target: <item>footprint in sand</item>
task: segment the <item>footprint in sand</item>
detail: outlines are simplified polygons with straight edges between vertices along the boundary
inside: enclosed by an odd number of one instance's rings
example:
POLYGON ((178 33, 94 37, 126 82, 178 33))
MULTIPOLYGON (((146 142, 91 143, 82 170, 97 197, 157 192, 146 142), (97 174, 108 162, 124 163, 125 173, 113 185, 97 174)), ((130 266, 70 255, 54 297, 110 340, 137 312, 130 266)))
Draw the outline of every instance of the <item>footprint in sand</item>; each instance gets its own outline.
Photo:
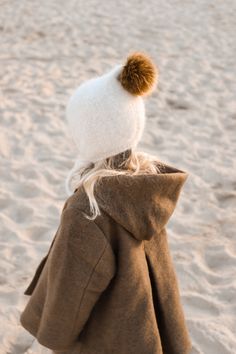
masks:
POLYGON ((33 198, 37 197, 40 193, 40 190, 36 184, 29 181, 28 182, 24 182, 18 183, 14 186, 13 192, 15 192, 16 196, 16 197, 29 198, 33 198))
POLYGON ((19 237, 17 233, 18 232, 16 232, 12 230, 7 230, 6 228, 6 231, 1 232, 1 241, 2 245, 4 243, 9 244, 13 244, 19 241, 19 237))
POLYGON ((211 274, 207 274, 206 278, 209 284, 213 285, 214 286, 224 286, 231 285, 232 281, 231 278, 223 277, 221 275, 211 274))
POLYGON ((230 285, 231 286, 216 289, 214 293, 214 297, 218 299, 221 303, 230 304, 235 304, 236 306, 236 286, 230 285))
POLYGON ((33 241, 41 241, 39 242, 45 241, 49 241, 51 238, 51 232, 49 228, 47 227, 42 226, 38 226, 34 225, 36 226, 30 227, 25 231, 25 233, 27 238, 33 241), (50 237, 49 235, 50 233, 50 237))
POLYGON ((189 105, 187 103, 175 100, 168 98, 167 97, 166 101, 169 106, 174 109, 181 110, 186 110, 190 109, 189 105))
POLYGON ((216 193, 216 197, 218 201, 220 206, 223 208, 230 208, 235 207, 236 203, 236 192, 226 192, 222 193, 216 193))
POLYGON ((10 206, 12 202, 10 197, 8 196, 3 196, 5 197, 1 197, 0 200, 0 211, 5 209, 9 207, 10 206))
POLYGON ((214 247, 213 247, 205 251, 205 262, 209 268, 213 271, 218 272, 223 275, 226 272, 233 272, 235 268, 236 264, 236 257, 232 257, 225 249, 222 245, 221 249, 216 248, 215 250, 214 247))
POLYGON ((7 283, 6 279, 2 276, 0 274, 0 286, 5 285, 7 283))
POLYGON ((4 308, 4 306, 9 304, 9 299, 11 299, 11 303, 14 304, 16 304, 19 296, 16 290, 14 289, 10 289, 12 290, 5 290, 1 291, 1 307, 4 308))
POLYGON ((30 253, 29 249, 28 249, 25 247, 20 245, 16 245, 10 248, 12 249, 9 250, 9 254, 8 256, 9 260, 11 259, 14 265, 17 266, 21 266, 22 262, 26 264, 31 260, 32 256, 30 253))
POLYGON ((9 209, 5 211, 5 214, 13 220, 13 221, 17 223, 17 224, 27 222, 25 221, 30 222, 33 215, 34 214, 33 209, 23 205, 19 204, 20 205, 15 205, 14 208, 9 209))
POLYGON ((35 180, 39 179, 39 173, 32 169, 29 169, 28 167, 20 170, 20 174, 26 178, 27 179, 35 180))
POLYGON ((183 296, 185 307, 189 313, 195 313, 195 317, 201 317, 205 318, 207 315, 207 318, 212 317, 218 316, 220 313, 219 309, 217 304, 213 303, 212 299, 207 299, 200 296, 196 294, 196 295, 191 294, 187 296, 183 296))

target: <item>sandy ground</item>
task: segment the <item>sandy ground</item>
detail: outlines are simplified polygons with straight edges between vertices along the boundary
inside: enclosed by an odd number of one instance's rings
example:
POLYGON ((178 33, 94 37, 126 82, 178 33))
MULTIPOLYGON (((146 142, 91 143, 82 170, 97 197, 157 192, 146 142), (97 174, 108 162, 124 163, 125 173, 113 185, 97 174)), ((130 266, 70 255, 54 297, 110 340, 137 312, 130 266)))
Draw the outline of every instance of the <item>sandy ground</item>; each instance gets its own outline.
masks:
POLYGON ((235 277, 236 257, 235 231, 236 227, 236 79, 236 19, 236 4, 235 0, 215 1, 200 0, 190 2, 178 0, 164 1, 146 1, 48 0, 37 1, 19 0, 0 1, 0 122, 0 164, 1 174, 0 197, 0 354, 38 353, 32 346, 33 338, 19 324, 19 315, 28 299, 23 293, 37 265, 46 252, 58 226, 61 209, 66 197, 64 180, 73 163, 76 152, 69 136, 64 115, 65 105, 69 96, 78 84, 96 74, 101 74, 123 60, 131 50, 144 50, 152 56, 160 69, 160 80, 159 89, 146 103, 148 119, 145 133, 139 148, 155 154, 162 160, 188 172, 190 176, 186 183, 177 208, 168 225, 170 245, 177 271, 186 318, 194 346, 192 354, 236 354, 236 281, 235 277))

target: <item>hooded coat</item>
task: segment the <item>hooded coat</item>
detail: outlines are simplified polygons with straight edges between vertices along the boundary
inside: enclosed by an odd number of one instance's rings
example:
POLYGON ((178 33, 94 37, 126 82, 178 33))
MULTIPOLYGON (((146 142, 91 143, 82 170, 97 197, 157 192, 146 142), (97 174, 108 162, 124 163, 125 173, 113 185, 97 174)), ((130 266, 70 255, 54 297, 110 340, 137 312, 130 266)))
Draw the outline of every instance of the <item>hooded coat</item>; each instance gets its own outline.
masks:
POLYGON ((125 175, 103 177, 95 187, 94 193, 102 213, 94 220, 88 220, 83 213, 90 214, 88 197, 83 187, 78 189, 66 200, 61 215, 60 223, 48 252, 38 266, 32 280, 24 293, 31 296, 20 318, 21 325, 37 338, 38 342, 56 353, 67 354, 188 354, 192 348, 181 303, 177 279, 168 245, 166 225, 176 206, 183 185, 188 177, 188 173, 163 163, 159 174, 129 176, 125 175))

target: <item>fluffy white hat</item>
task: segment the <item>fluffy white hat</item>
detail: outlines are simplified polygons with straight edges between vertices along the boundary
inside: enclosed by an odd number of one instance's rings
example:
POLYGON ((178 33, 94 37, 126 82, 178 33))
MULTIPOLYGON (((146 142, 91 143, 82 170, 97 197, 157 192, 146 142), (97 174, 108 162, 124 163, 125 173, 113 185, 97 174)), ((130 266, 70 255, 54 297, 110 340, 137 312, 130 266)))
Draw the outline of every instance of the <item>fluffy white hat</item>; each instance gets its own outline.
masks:
POLYGON ((150 58, 145 54, 135 52, 128 57, 125 65, 118 65, 104 75, 93 78, 81 84, 76 90, 70 99, 66 108, 66 115, 71 135, 78 149, 78 156, 72 169, 66 179, 66 190, 69 196, 71 192, 69 186, 70 180, 74 172, 79 169, 85 167, 89 164, 117 154, 131 148, 135 148, 141 138, 144 128, 146 120, 144 102, 142 97, 152 92, 156 85, 157 81, 157 69, 150 58))

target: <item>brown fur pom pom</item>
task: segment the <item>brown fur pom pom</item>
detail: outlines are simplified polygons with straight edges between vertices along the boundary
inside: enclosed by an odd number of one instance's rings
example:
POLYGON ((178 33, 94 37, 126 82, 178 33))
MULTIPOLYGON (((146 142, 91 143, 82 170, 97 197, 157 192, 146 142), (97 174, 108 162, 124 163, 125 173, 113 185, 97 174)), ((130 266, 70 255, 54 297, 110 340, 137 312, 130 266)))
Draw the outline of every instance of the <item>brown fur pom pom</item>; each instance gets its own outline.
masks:
POLYGON ((155 65, 152 61, 146 54, 140 52, 136 52, 130 55, 129 55, 121 73, 119 74, 118 79, 121 83, 124 88, 125 89, 132 94, 139 96, 146 95, 152 92, 157 82, 158 70, 155 65))

